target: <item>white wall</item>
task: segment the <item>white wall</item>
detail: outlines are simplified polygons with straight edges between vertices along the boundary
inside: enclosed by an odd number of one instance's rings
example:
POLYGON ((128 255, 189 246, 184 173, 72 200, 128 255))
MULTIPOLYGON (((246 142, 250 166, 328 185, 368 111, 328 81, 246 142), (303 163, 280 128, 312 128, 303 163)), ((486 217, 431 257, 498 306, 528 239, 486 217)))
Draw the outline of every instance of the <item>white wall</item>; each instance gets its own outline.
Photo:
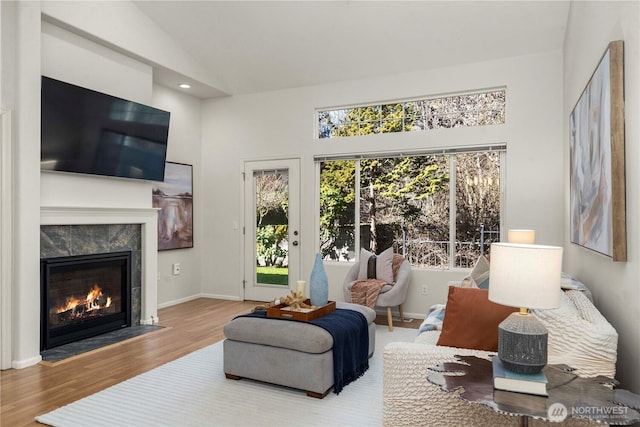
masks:
MULTIPOLYGON (((203 112, 203 157, 207 163, 202 179, 207 185, 203 209, 204 221, 211 226, 204 230, 204 251, 209 259, 203 263, 203 293, 233 298, 242 297, 241 281, 240 232, 232 227, 234 221, 242 223, 240 173, 243 160, 297 156, 301 157, 301 238, 304 278, 309 276, 317 246, 316 178, 313 156, 319 154, 418 149, 426 147, 447 147, 507 143, 506 228, 536 228, 539 243, 562 244, 562 179, 561 52, 554 52, 372 79, 205 101, 203 112), (314 112, 316 108, 393 100, 503 86, 507 87, 507 125, 449 129, 401 134, 388 134, 318 141, 314 134, 314 112)), ((405 308, 406 313, 422 316, 431 304, 446 301, 447 281, 464 277, 465 271, 442 271, 414 270, 411 289, 405 308), (429 284, 429 296, 420 295, 421 284, 429 284)), ((349 264, 325 263, 330 280, 330 299, 343 300, 342 281, 349 264)))
POLYGON ((200 179, 203 160, 201 156, 201 101, 191 96, 154 84, 153 97, 153 105, 157 107, 171 112, 171 121, 167 161, 181 163, 191 164, 193 168, 194 214, 194 247, 185 249, 162 251, 158 253, 158 300, 159 308, 199 296, 201 292, 201 263, 203 243, 201 236, 203 227, 202 202, 202 194, 203 190, 200 179), (172 270, 172 263, 181 263, 181 274, 174 276, 172 270))
POLYGON ((113 46, 119 51, 133 57, 143 58, 149 63, 156 64, 165 70, 171 70, 185 76, 189 76, 190 81, 200 82, 208 86, 225 90, 225 85, 182 49, 178 41, 170 37, 131 1, 42 1, 41 6, 46 19, 74 29, 80 34, 84 34, 106 46, 113 46))
POLYGON ((640 42, 640 2, 575 2, 571 4, 564 48, 564 68, 563 72, 564 94, 562 113, 564 124, 564 230, 565 263, 568 271, 592 289, 596 305, 619 333, 617 374, 622 386, 636 392, 640 392, 640 370, 637 365, 640 348, 640 258, 638 240, 640 229, 640 173, 637 168, 640 158, 640 66, 639 62, 640 42), (624 40, 625 128, 626 187, 627 262, 613 262, 608 258, 570 243, 569 236, 569 181, 568 118, 574 106, 610 42, 616 40, 624 40))
MULTIPOLYGON (((101 92, 149 105, 152 99, 152 70, 150 66, 97 44, 52 24, 43 21, 42 26, 42 74, 53 78, 101 92)), ((139 207, 146 208, 151 207, 151 183, 143 181, 51 172, 41 172, 41 206, 139 207)))
POLYGON ((11 367, 12 338, 11 334, 12 320, 12 308, 13 262, 12 257, 13 249, 12 245, 13 215, 13 169, 11 125, 13 121, 13 113, 14 101, 16 49, 15 36, 16 10, 14 2, 0 2, 0 67, 1 71, 0 76, 0 232, 2 238, 0 245, 0 369, 6 369, 11 367))
POLYGON ((13 82, 15 88, 13 104, 6 107, 15 110, 13 132, 13 165, 14 169, 13 232, 12 347, 12 367, 18 368, 39 362, 39 342, 20 340, 21 336, 33 336, 34 332, 39 334, 39 316, 32 315, 34 303, 39 301, 39 228, 40 214, 39 210, 40 194, 39 174, 40 140, 40 4, 36 2, 17 2, 15 20, 16 24, 15 39, 15 78, 13 82))

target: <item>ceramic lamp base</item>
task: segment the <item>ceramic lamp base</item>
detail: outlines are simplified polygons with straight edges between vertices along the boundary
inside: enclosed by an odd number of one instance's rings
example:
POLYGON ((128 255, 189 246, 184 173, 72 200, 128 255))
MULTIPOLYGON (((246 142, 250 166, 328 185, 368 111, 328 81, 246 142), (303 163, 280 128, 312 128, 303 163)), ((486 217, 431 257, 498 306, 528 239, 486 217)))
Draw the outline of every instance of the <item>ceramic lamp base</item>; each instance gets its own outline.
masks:
POLYGON ((524 374, 532 374, 540 372, 547 363, 547 343, 548 333, 545 327, 531 313, 523 314, 515 312, 508 317, 499 325, 498 356, 506 368, 514 372, 524 374))

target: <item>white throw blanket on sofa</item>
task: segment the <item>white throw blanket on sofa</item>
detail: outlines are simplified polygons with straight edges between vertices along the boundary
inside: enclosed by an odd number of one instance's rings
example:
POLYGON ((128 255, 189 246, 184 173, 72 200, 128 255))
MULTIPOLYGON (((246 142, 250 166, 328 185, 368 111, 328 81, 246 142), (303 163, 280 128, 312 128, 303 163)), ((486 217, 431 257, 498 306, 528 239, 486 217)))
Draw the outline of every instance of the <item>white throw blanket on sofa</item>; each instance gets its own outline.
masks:
MULTIPOLYGON (((413 343, 390 343, 384 349, 384 375, 383 398, 385 426, 427 426, 438 425, 493 426, 518 426, 517 417, 498 414, 484 405, 468 403, 458 398, 456 393, 445 392, 427 381, 428 368, 446 361, 455 361, 454 355, 473 355, 489 359, 495 353, 483 351, 440 346, 436 345, 440 331, 434 330, 421 333, 413 343)), ((614 378, 617 353, 617 333, 583 292, 570 290, 562 293, 560 308, 552 310, 534 310, 533 312, 549 331, 548 362, 552 364, 566 364, 576 369, 575 374, 586 377, 602 375, 614 378)), ((572 426, 603 425, 583 420, 572 419, 563 424, 572 426)), ((530 425, 548 425, 538 420, 531 420, 530 425)))

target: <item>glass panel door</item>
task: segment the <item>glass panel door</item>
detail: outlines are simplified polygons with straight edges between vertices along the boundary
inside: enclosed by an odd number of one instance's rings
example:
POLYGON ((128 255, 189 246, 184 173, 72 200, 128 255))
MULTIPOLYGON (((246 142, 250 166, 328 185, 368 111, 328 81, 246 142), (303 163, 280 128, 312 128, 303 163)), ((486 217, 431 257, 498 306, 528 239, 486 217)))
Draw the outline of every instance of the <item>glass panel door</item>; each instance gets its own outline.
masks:
POLYGON ((249 300, 266 301, 288 294, 299 277, 299 183, 298 159, 284 159, 284 160, 245 162, 245 213, 244 244, 245 248, 244 275, 244 298, 249 300))

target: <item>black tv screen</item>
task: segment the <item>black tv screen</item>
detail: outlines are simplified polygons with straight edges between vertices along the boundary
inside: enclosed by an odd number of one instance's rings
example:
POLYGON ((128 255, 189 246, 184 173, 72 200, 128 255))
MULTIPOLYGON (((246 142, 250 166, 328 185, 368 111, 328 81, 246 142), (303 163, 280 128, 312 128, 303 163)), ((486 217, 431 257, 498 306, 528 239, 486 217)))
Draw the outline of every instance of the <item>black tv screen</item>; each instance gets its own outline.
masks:
POLYGON ((170 116, 169 112, 74 85, 47 77, 42 75, 41 100, 41 170, 59 171, 159 181, 163 181, 165 165, 170 116))

